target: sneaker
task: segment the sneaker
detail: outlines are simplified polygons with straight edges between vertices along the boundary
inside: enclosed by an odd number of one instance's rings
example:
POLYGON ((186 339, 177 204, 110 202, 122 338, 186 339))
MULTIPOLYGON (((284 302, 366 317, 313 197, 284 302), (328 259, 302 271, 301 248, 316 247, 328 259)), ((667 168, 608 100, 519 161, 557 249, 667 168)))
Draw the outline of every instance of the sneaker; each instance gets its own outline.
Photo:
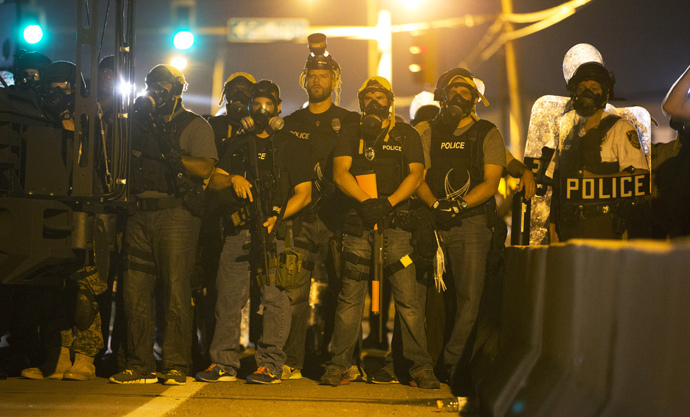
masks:
POLYGON ((290 367, 286 365, 283 365, 282 370, 281 380, 299 380, 303 378, 301 371, 301 369, 295 368, 290 367))
POLYGON ((410 382, 410 386, 417 387, 423 389, 440 389, 440 384, 438 380, 435 376, 432 370, 424 370, 417 374, 410 382))
POLYGON ((163 384, 166 385, 185 385, 187 376, 182 372, 178 370, 170 370, 165 376, 163 384))
POLYGON ((260 366, 254 373, 247 376, 246 381, 249 384, 281 384, 281 378, 271 373, 267 367, 260 366))
POLYGON ((399 381, 396 376, 392 374, 388 371, 386 369, 382 368, 371 376, 369 380, 371 383, 378 384, 399 384, 399 381))
POLYGON ((236 375, 232 374, 222 365, 216 364, 212 364, 209 368, 196 374, 195 379, 200 382, 233 382, 237 381, 236 375))
POLYGON ((110 377, 109 380, 111 383, 120 384, 154 384, 158 382, 158 378, 156 377, 155 373, 145 374, 141 374, 134 370, 128 369, 110 377))
POLYGON ((367 375, 363 368, 357 365, 352 365, 347 372, 347 376, 350 382, 366 382, 367 378, 367 375))
POLYGON ((336 367, 328 366, 324 374, 321 378, 319 382, 320 385, 328 385, 333 386, 346 385, 350 383, 348 372, 342 373, 336 367))

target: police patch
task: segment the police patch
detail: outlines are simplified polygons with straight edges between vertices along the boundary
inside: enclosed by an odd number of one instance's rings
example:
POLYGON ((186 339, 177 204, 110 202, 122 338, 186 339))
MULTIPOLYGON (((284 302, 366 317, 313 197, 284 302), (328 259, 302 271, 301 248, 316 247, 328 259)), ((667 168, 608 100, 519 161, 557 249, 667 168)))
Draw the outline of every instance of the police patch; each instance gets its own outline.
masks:
POLYGON ((636 130, 631 130, 626 133, 628 140, 632 146, 636 149, 640 149, 641 148, 640 144, 636 130))

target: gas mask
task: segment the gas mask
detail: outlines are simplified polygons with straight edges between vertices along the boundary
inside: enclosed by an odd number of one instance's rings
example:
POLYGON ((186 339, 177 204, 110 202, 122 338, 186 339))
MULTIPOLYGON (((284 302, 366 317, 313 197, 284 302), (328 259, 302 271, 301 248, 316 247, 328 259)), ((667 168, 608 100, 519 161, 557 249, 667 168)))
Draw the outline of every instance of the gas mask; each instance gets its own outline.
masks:
POLYGON ((590 117, 599 109, 603 108, 605 104, 605 98, 603 94, 596 94, 588 89, 584 89, 582 92, 574 94, 572 98, 572 105, 577 114, 583 117, 590 117))
POLYGON ((263 105, 259 108, 250 110, 250 115, 254 122, 255 130, 257 132, 263 132, 269 128, 269 122, 276 114, 270 111, 263 105))
POLYGON ((247 107, 249 100, 249 96, 244 94, 243 92, 237 91, 232 97, 228 97, 228 101, 226 103, 226 111, 229 119, 231 123, 236 125, 240 124, 241 119, 249 115, 247 107))
POLYGON ((150 86, 149 86, 143 95, 136 98, 134 105, 135 111, 149 114, 155 111, 164 114, 169 97, 169 91, 155 84, 150 86))
POLYGON ((56 117, 69 118, 69 114, 64 112, 67 111, 72 114, 74 107, 74 103, 72 94, 67 94, 61 87, 54 87, 47 95, 45 98, 45 102, 47 109, 52 115, 56 117))
POLYGON ((361 124, 362 126, 362 131, 365 137, 369 138, 374 137, 380 132, 383 127, 383 122, 388 118, 389 112, 389 106, 382 106, 377 100, 371 100, 363 110, 363 116, 361 124))
POLYGON ((441 111, 441 117, 444 125, 450 129, 454 129, 458 125, 461 120, 470 114, 474 106, 473 100, 467 100, 459 94, 457 94, 444 105, 441 111))

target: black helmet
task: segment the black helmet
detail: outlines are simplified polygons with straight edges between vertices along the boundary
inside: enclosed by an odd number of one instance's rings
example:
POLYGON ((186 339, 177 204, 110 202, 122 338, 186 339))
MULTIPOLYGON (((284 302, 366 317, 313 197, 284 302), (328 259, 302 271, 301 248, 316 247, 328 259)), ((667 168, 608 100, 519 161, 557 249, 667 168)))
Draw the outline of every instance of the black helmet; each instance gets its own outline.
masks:
POLYGON ((46 56, 38 52, 28 52, 24 50, 20 50, 15 56, 15 66, 18 72, 23 71, 27 69, 35 69, 40 72, 53 62, 46 56))
MULTIPOLYGON (((59 60, 52 63, 46 67, 41 78, 41 82, 46 86, 53 82, 68 82, 72 85, 72 89, 76 88, 76 66, 73 62, 59 60)), ((79 73, 79 81, 83 93, 85 93, 86 85, 83 76, 79 73)))
MULTIPOLYGON (((434 100, 441 102, 445 101, 446 95, 446 88, 456 76, 466 77, 471 80, 475 77, 471 72, 466 69, 462 68, 454 68, 443 73, 438 79, 436 87, 434 91, 434 100)), ((473 93, 473 96, 476 96, 478 92, 476 86, 468 85, 473 93)))
POLYGON ((109 69, 113 71, 115 71, 115 58, 113 55, 109 55, 101 59, 101 60, 98 65, 98 69, 109 69))
POLYGON ((308 46, 311 52, 307 59, 305 66, 305 70, 316 69, 324 69, 338 71, 340 70, 340 66, 330 54, 326 51, 327 41, 326 36, 321 33, 315 33, 308 36, 308 46))
POLYGON ((573 75, 567 83, 566 87, 572 95, 576 92, 578 84, 584 81, 592 80, 598 82, 601 86, 605 94, 608 94, 609 98, 613 97, 613 87, 615 83, 615 79, 613 73, 608 70, 603 64, 596 62, 588 62, 579 66, 573 75))
POLYGON ((171 91, 172 96, 180 96, 187 86, 183 73, 175 67, 170 65, 160 64, 151 69, 151 70, 145 79, 145 83, 149 86, 162 81, 171 83, 173 87, 171 91))
POLYGON ((270 80, 261 80, 253 85, 250 92, 250 102, 259 97, 264 97, 269 99, 275 104, 273 105, 277 107, 282 101, 280 97, 280 90, 278 86, 270 80))

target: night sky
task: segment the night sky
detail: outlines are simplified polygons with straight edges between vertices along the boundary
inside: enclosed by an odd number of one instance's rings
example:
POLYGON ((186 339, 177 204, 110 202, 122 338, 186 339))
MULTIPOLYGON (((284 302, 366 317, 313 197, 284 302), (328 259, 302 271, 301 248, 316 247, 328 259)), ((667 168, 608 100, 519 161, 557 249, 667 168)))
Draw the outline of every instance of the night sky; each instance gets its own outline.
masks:
MULTIPOLYGON (((672 84, 690 63, 690 0, 593 0, 564 21, 516 42, 526 132, 529 110, 535 99, 546 94, 566 95, 561 66, 564 55, 571 46, 582 42, 591 43, 600 50, 608 67, 616 75, 616 95, 629 101, 613 103, 617 106, 641 104, 664 126, 667 122, 660 110, 661 101, 672 84)), ((184 71, 190 86, 185 96, 188 107, 199 113, 209 113, 218 99, 220 91, 212 91, 213 65, 218 56, 225 59, 224 78, 236 71, 250 72, 257 78, 271 79, 281 87, 284 101, 283 114, 291 113, 304 103, 306 95, 297 82, 308 53, 306 43, 240 44, 227 42, 223 36, 197 36, 195 48, 186 54, 191 64, 184 71)), ((197 27, 223 27, 230 17, 306 17, 312 26, 364 26, 367 21, 365 0, 263 0, 243 1, 197 0, 197 27)), ((143 77, 157 63, 168 63, 173 53, 170 28, 170 0, 139 0, 136 7, 136 81, 143 88, 143 77)), ((393 25, 469 15, 495 14, 500 11, 500 0, 426 0, 421 9, 411 12, 400 6, 397 0, 379 0, 379 8, 392 10, 393 25)), ((37 0, 36 5, 45 5, 48 12, 47 31, 53 35, 38 49, 54 59, 75 60, 76 1, 37 0), (65 7, 56 8, 55 3, 61 3, 65 7)), ((343 68, 343 88, 341 105, 356 110, 356 91, 367 76, 367 46, 365 41, 331 37, 327 48, 343 68)), ((436 76, 463 61, 488 29, 488 23, 470 28, 438 29, 436 76)), ((505 127, 507 100, 504 57, 501 50, 487 61, 474 63, 468 68, 486 82, 488 99, 493 105, 479 114, 505 127)), ((415 85, 407 68, 412 60, 408 51, 411 41, 410 33, 395 33, 393 37, 393 87, 397 97, 408 97, 433 86, 415 85)), ((519 13, 534 12, 556 6, 565 2, 552 0, 514 0, 514 12, 519 13)), ((113 53, 114 7, 113 0, 102 55, 113 53)), ((108 2, 100 0, 100 26, 108 2)), ((400 108, 400 114, 409 119, 407 109, 400 108)))

